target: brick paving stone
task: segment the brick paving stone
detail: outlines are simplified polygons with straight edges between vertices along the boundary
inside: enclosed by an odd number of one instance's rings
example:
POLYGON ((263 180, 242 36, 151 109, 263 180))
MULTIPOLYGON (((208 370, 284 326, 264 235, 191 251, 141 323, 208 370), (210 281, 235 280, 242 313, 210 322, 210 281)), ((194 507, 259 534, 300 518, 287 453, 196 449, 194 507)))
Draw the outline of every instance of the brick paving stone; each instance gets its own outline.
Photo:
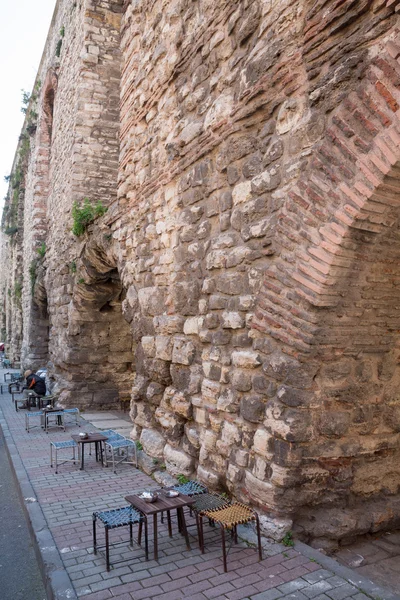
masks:
POLYGON ((112 594, 116 594, 131 593, 138 591, 136 590, 141 590, 143 589, 141 585, 141 583, 136 581, 137 582, 126 583, 128 584, 123 584, 112 589, 112 594))
POLYGON ((187 565, 189 566, 179 569, 176 565, 175 568, 177 570, 171 571, 170 565, 168 571, 171 578, 171 579, 175 579, 181 577, 189 577, 198 573, 197 566, 193 565, 187 565))
POLYGON ((282 592, 282 594, 287 594, 295 592, 295 591, 300 590, 308 585, 309 585, 304 579, 300 578, 298 578, 279 586, 278 590, 282 592))
POLYGON ((120 585, 121 583, 121 579, 117 578, 109 580, 103 580, 99 582, 97 582, 90 586, 92 591, 98 591, 120 585))
POLYGON ((331 577, 326 580, 330 584, 332 588, 339 587, 347 583, 345 580, 340 577, 336 575, 332 577, 331 577))
POLYGON ((275 588, 270 590, 262 592, 253 596, 251 596, 251 600, 275 600, 283 597, 283 594, 277 589, 275 588))
POLYGON ((343 600, 353 595, 358 591, 355 587, 348 583, 334 589, 329 590, 325 593, 333 600, 343 600))
POLYGON ((243 600, 257 593, 258 593, 256 589, 253 585, 248 585, 244 587, 242 587, 232 592, 229 592, 224 596, 230 600, 243 600))
POLYGON ((305 595, 310 599, 315 597, 316 596, 326 592, 330 590, 331 589, 331 585, 325 580, 321 580, 307 587, 302 590, 305 595))
POLYGON ((302 592, 298 590, 298 591, 289 594, 285 596, 284 595, 284 600, 307 600, 307 598, 302 592))
POLYGON ((88 595, 92 591, 89 587, 85 586, 80 588, 78 587, 75 588, 76 595, 79 597, 88 595))
POLYGON ((304 577, 308 582, 312 584, 323 579, 327 579, 332 576, 332 573, 324 569, 319 568, 318 570, 317 570, 312 573, 305 575, 304 577))
POLYGON ((211 587, 208 581, 203 581, 192 584, 188 586, 187 585, 183 587, 184 590, 187 595, 186 598, 192 598, 192 595, 202 592, 203 592, 211 587))
MULTIPOLYGON (((194 583, 198 581, 200 581, 214 577, 218 576, 217 570, 213 569, 205 569, 205 570, 192 574, 194 575, 189 575, 189 577, 190 581, 194 583)), ((178 573, 180 572, 179 570, 178 573)))
POLYGON ((298 556, 285 561, 285 567, 288 569, 292 569, 305 563, 309 562, 309 559, 301 555, 298 555, 298 556))
POLYGON ((216 587, 213 586, 212 588, 204 590, 204 595, 211 600, 212 599, 216 598, 216 597, 229 592, 234 591, 235 588, 234 588, 230 583, 226 582, 216 587))
POLYGON ((237 588, 239 588, 242 586, 247 585, 251 585, 255 583, 259 582, 263 580, 262 575, 259 573, 254 573, 244 577, 240 577, 233 579, 231 579, 231 583, 237 588))
POLYGON ((297 578, 302 577, 308 574, 308 572, 304 565, 302 565, 290 570, 283 572, 280 573, 280 576, 283 581, 287 582, 297 578))
POLYGON ((353 600, 370 600, 370 597, 365 595, 364 593, 359 593, 351 597, 352 599, 353 600))
POLYGON ((110 590, 104 590, 100 592, 90 593, 89 595, 83 596, 82 595, 82 600, 109 600, 112 596, 110 590))
POLYGON ((286 582, 284 582, 279 576, 270 576, 269 578, 261 581, 261 582, 253 584, 260 592, 263 592, 271 589, 281 585, 286 582))
POLYGON ((158 586, 153 586, 155 587, 151 587, 144 590, 137 590, 134 594, 135 600, 142 600, 146 599, 151 598, 156 595, 161 593, 162 589, 158 586))

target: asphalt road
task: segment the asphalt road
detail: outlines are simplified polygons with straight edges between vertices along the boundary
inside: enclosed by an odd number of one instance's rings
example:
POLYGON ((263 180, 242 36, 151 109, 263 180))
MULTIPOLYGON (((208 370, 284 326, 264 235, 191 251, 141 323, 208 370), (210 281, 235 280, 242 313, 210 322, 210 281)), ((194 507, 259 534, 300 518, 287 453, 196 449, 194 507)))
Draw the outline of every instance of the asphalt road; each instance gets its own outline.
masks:
POLYGON ((32 541, 16 484, 6 450, 3 436, 0 428, 0 596, 1 600, 46 600, 47 598, 34 550, 32 541))

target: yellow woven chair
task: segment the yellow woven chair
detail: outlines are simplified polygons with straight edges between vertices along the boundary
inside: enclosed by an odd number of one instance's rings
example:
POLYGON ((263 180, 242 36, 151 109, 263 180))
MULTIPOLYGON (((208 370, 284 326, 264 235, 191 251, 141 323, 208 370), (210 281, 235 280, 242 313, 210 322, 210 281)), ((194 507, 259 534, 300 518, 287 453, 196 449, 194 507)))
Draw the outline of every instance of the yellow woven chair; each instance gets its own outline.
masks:
MULTIPOLYGON (((202 529, 202 518, 205 517, 215 524, 220 526, 221 534, 223 558, 224 567, 224 571, 227 572, 227 558, 225 534, 226 529, 231 530, 235 543, 237 543, 237 526, 243 524, 254 521, 256 525, 259 560, 262 561, 262 551, 260 530, 258 514, 245 504, 236 502, 229 505, 213 510, 206 510, 198 513, 198 517, 200 521, 201 531, 202 529)), ((204 537, 201 541, 201 550, 204 554, 204 537)))

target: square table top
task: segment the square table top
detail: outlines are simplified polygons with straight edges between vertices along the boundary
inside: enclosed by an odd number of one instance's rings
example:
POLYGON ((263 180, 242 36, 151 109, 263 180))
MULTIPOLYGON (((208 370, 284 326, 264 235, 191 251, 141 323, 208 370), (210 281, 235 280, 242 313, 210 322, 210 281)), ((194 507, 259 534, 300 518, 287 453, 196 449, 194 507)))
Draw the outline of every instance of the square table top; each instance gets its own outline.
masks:
POLYGON ((146 502, 137 495, 129 495, 125 497, 127 501, 141 512, 147 515, 155 514, 158 512, 171 510, 194 504, 195 498, 180 494, 179 496, 170 498, 162 494, 162 491, 156 490, 160 495, 156 501, 151 503, 146 502))
POLYGON ((87 437, 83 438, 78 434, 71 434, 72 439, 76 442, 79 443, 97 442, 104 441, 108 439, 108 436, 102 434, 94 433, 89 433, 87 437))

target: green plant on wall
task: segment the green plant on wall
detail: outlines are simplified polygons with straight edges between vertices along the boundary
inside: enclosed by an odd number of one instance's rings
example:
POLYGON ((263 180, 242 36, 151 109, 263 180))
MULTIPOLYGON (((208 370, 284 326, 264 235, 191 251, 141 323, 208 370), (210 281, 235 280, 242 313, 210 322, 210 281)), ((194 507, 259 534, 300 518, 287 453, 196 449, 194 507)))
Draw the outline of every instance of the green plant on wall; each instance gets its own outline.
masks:
POLYGON ((21 91, 22 93, 22 103, 21 112, 24 114, 26 114, 27 110, 31 97, 31 96, 30 92, 28 92, 22 89, 21 91))
POLYGON ((97 218, 103 216, 107 212, 107 208, 99 201, 95 204, 91 203, 88 198, 85 198, 82 206, 76 201, 73 203, 72 212, 73 221, 72 232, 75 236, 80 236, 84 234, 89 224, 93 222, 97 218))
POLYGON ((183 474, 178 474, 176 477, 177 481, 178 479, 179 484, 183 485, 184 484, 189 482, 189 479, 183 474))
POLYGON ((16 226, 10 226, 12 227, 7 227, 4 229, 4 233, 9 236, 14 236, 18 231, 18 227, 16 226))
POLYGON ((70 264, 70 269, 71 273, 75 274, 77 270, 77 266, 75 261, 72 261, 70 264))
POLYGON ((33 296, 35 282, 36 284, 37 274, 37 260, 33 260, 30 265, 29 270, 31 288, 31 292, 33 296))
POLYGON ((22 297, 22 281, 16 281, 14 285, 14 296, 17 301, 20 301, 22 297))
POLYGON ((55 53, 56 57, 60 57, 62 44, 62 39, 60 38, 56 46, 56 48, 55 53))
POLYGON ((37 253, 39 254, 40 258, 44 258, 44 257, 46 253, 46 246, 45 242, 41 242, 43 243, 37 249, 37 253))

